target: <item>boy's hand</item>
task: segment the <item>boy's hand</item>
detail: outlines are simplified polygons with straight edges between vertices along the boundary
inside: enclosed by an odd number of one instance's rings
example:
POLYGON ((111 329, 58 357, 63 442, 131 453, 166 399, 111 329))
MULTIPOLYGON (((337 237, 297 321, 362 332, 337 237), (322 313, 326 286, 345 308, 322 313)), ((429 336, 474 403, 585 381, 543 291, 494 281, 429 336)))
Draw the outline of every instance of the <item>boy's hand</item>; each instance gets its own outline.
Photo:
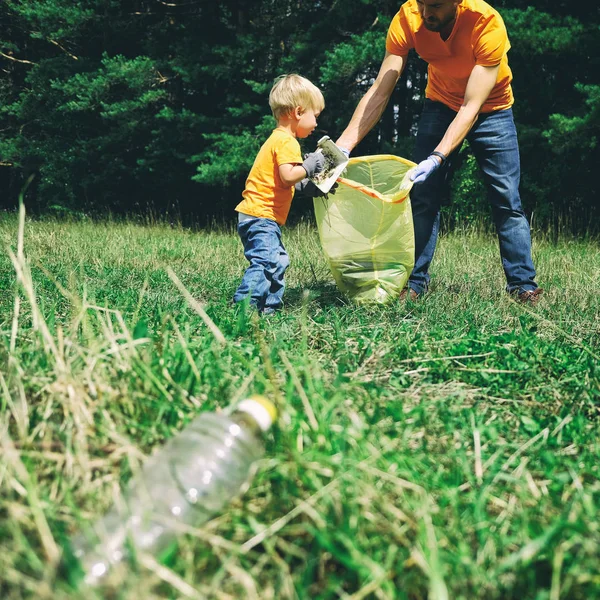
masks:
POLYGON ((339 184, 335 183, 327 194, 323 192, 311 181, 307 178, 306 178, 294 185, 296 192, 300 193, 306 196, 314 198, 315 197, 327 197, 329 193, 334 195, 339 184))
POLYGON ((302 167, 306 170, 307 177, 311 178, 316 174, 322 171, 325 165, 325 158, 322 152, 313 152, 313 153, 307 154, 303 163, 302 162, 302 167))

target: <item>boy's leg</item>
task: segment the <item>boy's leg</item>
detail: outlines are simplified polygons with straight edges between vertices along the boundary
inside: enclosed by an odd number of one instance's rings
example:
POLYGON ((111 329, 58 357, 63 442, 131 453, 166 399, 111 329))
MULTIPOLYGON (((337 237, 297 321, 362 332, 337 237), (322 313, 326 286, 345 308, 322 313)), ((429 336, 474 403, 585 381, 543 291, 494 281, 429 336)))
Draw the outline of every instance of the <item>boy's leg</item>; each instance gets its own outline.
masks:
MULTIPOLYGON (((415 237, 415 265, 409 279, 409 287, 418 294, 426 292, 430 280, 429 269, 435 250, 439 229, 440 218, 439 214, 442 200, 448 193, 448 180, 451 174, 451 160, 432 174, 425 182, 414 185, 410 193, 415 237)), ((443 104, 426 99, 419 123, 417 136, 413 159, 417 163, 427 158, 439 143, 456 114, 443 104)))
POLYGON ((233 301, 237 303, 249 298, 250 304, 254 306, 259 310, 263 310, 271 287, 272 275, 276 270, 278 262, 280 233, 279 226, 273 221, 261 218, 242 221, 238 226, 238 232, 244 246, 244 254, 250 264, 246 270, 240 284, 233 297, 233 301))
POLYGON ((481 115, 467 138, 483 173, 498 235, 502 262, 507 282, 506 291, 518 293, 537 290, 535 279, 536 274, 531 255, 531 243, 530 226, 522 208, 519 192, 520 174, 520 158, 516 130, 511 109, 481 115))
POLYGON ((278 310, 282 305, 282 299, 285 287, 284 275, 290 263, 289 256, 281 240, 281 235, 280 233, 277 266, 272 274, 270 291, 265 303, 265 309, 278 310))

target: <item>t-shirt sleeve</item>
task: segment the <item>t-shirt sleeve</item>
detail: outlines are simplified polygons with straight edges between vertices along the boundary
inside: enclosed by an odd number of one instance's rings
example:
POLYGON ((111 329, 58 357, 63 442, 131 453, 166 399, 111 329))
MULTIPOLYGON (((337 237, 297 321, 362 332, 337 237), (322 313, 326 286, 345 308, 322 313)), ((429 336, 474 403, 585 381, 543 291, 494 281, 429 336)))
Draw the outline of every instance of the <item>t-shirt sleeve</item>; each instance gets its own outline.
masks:
POLYGON ((473 32, 473 47, 477 65, 488 66, 495 66, 499 64, 504 56, 510 48, 510 44, 504 23, 499 14, 491 14, 482 16, 477 23, 473 32))
POLYGON ((291 136, 287 136, 275 145, 274 150, 276 164, 280 166, 284 164, 301 164, 303 161, 300 146, 297 140, 291 136))
POLYGON ((410 49, 414 47, 414 43, 406 15, 403 6, 398 13, 393 18, 387 33, 386 44, 386 50, 393 55, 402 56, 406 56, 410 49))

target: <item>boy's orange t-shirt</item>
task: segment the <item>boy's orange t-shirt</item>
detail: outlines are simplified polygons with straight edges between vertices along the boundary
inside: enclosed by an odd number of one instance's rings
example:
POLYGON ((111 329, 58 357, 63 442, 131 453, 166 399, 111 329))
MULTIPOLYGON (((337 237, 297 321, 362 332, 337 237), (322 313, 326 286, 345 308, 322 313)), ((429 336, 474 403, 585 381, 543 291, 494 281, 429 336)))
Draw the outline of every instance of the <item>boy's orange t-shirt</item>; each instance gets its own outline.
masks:
POLYGON ((281 225, 285 224, 288 215, 295 190, 294 186, 285 186, 281 180, 279 173, 279 166, 283 164, 302 164, 301 148, 297 140, 292 134, 280 129, 275 129, 260 149, 248 176, 243 194, 243 200, 236 206, 235 210, 251 216, 270 219, 281 225))
POLYGON ((501 65, 496 83, 480 112, 490 112, 509 108, 514 101, 511 85, 512 73, 508 64, 507 54, 510 44, 504 23, 499 13, 483 0, 462 0, 458 6, 455 24, 450 36, 445 42, 437 32, 428 31, 424 26, 415 0, 409 0, 403 4, 390 25, 386 41, 386 50, 394 55, 405 56, 412 47, 429 64, 426 98, 443 103, 457 112, 463 103, 467 83, 474 65, 491 66, 501 65))

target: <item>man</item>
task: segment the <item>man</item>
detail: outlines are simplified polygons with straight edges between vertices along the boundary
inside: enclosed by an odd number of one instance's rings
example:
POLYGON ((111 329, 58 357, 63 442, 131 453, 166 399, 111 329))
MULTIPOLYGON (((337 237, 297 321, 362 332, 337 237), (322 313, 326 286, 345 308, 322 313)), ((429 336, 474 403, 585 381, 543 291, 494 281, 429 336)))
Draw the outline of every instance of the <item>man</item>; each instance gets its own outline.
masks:
POLYGON ((531 239, 528 221, 522 210, 519 193, 520 169, 519 151, 512 111, 513 98, 511 86, 512 74, 506 57, 510 46, 504 24, 498 12, 482 0, 409 0, 403 4, 391 23, 386 40, 386 53, 375 82, 359 103, 349 124, 336 143, 349 154, 378 121, 405 66, 409 50, 413 48, 429 65, 425 104, 419 124, 413 159, 418 164, 411 178, 416 184, 411 193, 415 234, 415 266, 409 280, 409 286, 403 295, 415 300, 428 290, 429 270, 438 237, 440 206, 452 172, 453 152, 467 139, 483 173, 498 235, 502 262, 507 282, 506 290, 523 302, 536 304, 542 292, 535 282, 535 270, 531 256, 531 239))

